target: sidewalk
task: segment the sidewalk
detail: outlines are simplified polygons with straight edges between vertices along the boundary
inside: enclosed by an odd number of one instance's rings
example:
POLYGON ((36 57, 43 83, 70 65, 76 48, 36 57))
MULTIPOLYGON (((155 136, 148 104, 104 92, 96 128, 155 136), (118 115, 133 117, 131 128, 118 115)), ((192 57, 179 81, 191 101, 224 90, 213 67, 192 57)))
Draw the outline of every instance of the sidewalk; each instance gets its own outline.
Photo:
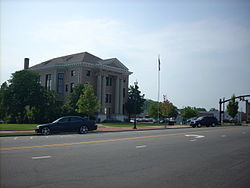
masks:
MULTIPOLYGON (((98 129, 93 132, 116 132, 131 131, 135 131, 152 130, 169 129, 189 128, 191 127, 188 125, 182 125, 162 126, 151 126, 137 127, 137 129, 133 129, 133 125, 131 123, 131 127, 117 127, 105 126, 101 124, 98 124, 98 129)), ((2 130, 4 131, 0 131, 0 136, 18 136, 31 135, 36 134, 34 130, 2 130)))

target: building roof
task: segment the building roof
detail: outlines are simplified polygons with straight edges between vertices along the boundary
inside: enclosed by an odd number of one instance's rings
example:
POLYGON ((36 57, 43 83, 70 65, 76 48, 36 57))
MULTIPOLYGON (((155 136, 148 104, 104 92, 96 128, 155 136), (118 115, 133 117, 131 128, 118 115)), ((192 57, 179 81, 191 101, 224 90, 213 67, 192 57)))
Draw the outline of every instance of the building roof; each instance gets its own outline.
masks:
POLYGON ((100 67, 108 69, 111 69, 124 72, 131 74, 132 73, 128 71, 128 68, 117 59, 116 58, 106 59, 102 59, 87 52, 83 52, 81 53, 73 54, 65 56, 54 58, 36 65, 35 65, 29 68, 32 70, 35 70, 51 68, 60 67, 64 67, 78 65, 86 65, 94 67, 100 67))

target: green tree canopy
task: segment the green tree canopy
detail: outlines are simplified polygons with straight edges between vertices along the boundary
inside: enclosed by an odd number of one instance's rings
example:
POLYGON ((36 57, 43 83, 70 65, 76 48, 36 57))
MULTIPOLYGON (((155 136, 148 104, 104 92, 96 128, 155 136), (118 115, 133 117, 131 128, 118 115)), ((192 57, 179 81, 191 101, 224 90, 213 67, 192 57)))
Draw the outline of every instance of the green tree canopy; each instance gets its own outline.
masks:
MULTIPOLYGON (((158 102, 151 104, 149 108, 148 115, 151 117, 155 119, 158 119, 158 102)), ((161 118, 161 113, 159 115, 161 118)))
POLYGON ((235 118, 236 114, 237 116, 239 105, 238 107, 238 103, 235 99, 235 95, 233 95, 230 100, 227 106, 227 111, 229 115, 233 118, 235 118))
POLYGON ((176 118, 178 114, 178 110, 176 106, 173 105, 170 101, 166 100, 162 102, 159 102, 161 103, 156 102, 152 104, 151 105, 149 109, 149 113, 148 111, 149 116, 155 119, 158 119, 158 103, 159 105, 159 117, 162 118, 162 117, 167 118, 175 117, 176 118))
POLYGON ((138 85, 134 85, 136 86, 130 86, 128 92, 128 100, 126 104, 125 103, 125 107, 129 115, 129 119, 131 115, 132 114, 139 114, 143 112, 143 108, 145 100, 144 98, 144 94, 141 94, 141 90, 140 92, 138 85))
POLYGON ((188 119, 194 117, 195 117, 199 114, 198 113, 197 109, 193 108, 189 106, 185 107, 185 108, 181 110, 181 116, 188 119))
POLYGON ((76 111, 77 107, 77 103, 81 95, 84 88, 84 84, 79 84, 75 86, 72 93, 71 92, 67 99, 66 103, 63 105, 62 110, 63 115, 78 115, 80 114, 76 111))
POLYGON ((87 115, 89 117, 94 114, 94 113, 98 111, 99 107, 99 104, 97 98, 94 94, 94 91, 92 86, 88 84, 85 84, 79 99, 76 104, 77 108, 76 110, 78 113, 82 113, 83 115, 87 115))
POLYGON ((59 110, 55 110, 56 106, 55 97, 54 93, 45 89, 45 88, 40 85, 39 80, 39 76, 37 73, 26 70, 21 70, 13 73, 11 79, 7 82, 10 84, 4 83, 2 84, 0 94, 0 105, 1 109, 0 111, 2 118, 8 122, 19 123, 24 123, 32 121, 33 122, 42 122, 47 120, 48 118, 53 116, 59 110))
POLYGON ((166 100, 164 101, 160 104, 160 112, 162 117, 169 118, 174 117, 176 118, 178 114, 177 106, 176 108, 170 101, 166 100))

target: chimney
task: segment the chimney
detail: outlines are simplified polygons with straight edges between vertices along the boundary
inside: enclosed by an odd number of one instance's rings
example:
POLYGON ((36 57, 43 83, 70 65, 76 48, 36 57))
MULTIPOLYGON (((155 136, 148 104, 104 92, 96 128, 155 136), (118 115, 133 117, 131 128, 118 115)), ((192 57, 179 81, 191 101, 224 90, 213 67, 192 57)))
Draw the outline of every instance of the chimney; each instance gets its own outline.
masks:
POLYGON ((24 69, 29 69, 29 58, 24 58, 24 69))

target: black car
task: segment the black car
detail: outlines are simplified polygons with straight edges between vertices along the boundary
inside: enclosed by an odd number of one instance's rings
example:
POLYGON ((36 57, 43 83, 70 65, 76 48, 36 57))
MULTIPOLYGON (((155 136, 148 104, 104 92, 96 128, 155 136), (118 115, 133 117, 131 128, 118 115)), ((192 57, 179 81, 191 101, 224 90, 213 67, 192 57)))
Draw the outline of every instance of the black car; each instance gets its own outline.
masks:
POLYGON ((98 129, 96 124, 95 121, 91 120, 86 119, 88 118, 83 118, 79 116, 66 116, 58 119, 51 123, 46 124, 38 125, 35 131, 37 132, 35 133, 41 133, 45 135, 48 135, 53 133, 66 132, 78 132, 81 134, 85 134, 89 131, 98 129))
POLYGON ((214 117, 202 116, 204 117, 200 117, 192 121, 191 121, 190 125, 194 128, 197 126, 199 128, 203 126, 207 126, 207 127, 211 126, 213 127, 217 125, 218 123, 217 119, 214 117))

